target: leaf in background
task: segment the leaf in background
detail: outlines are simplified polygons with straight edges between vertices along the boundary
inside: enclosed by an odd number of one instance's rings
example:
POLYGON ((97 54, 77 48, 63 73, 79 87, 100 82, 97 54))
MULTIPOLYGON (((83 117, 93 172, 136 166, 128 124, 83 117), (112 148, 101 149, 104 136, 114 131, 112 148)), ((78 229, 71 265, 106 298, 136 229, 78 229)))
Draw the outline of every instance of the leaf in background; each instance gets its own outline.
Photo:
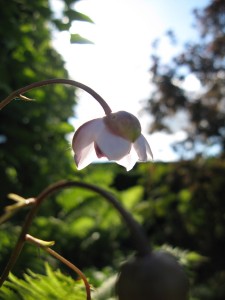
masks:
POLYGON ((78 34, 71 34, 70 39, 70 41, 73 45, 74 43, 81 44, 93 44, 93 42, 85 38, 84 38, 78 34))
POLYGON ((128 189, 121 193, 121 195, 122 201, 126 209, 131 209, 137 204, 138 204, 143 197, 143 187, 141 186, 135 186, 133 187, 128 189))
POLYGON ((93 20, 84 14, 81 13, 73 10, 71 9, 68 10, 64 12, 66 16, 70 19, 70 22, 75 21, 82 21, 92 23, 94 23, 93 20))
POLYGON ((69 24, 71 23, 64 23, 59 19, 55 19, 51 21, 53 22, 53 23, 57 28, 58 30, 63 31, 67 31, 69 30, 71 25, 69 24))

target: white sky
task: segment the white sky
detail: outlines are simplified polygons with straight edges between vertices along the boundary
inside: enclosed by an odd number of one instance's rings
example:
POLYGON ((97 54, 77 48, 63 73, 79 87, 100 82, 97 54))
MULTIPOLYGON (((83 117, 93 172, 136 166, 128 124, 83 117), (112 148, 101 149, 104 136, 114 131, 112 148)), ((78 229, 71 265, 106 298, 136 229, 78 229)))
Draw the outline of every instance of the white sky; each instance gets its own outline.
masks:
MULTIPOLYGON (((149 70, 150 66, 151 42, 156 38, 163 35, 169 29, 173 29, 180 42, 194 38, 195 32, 191 27, 194 19, 191 12, 193 8, 204 6, 208 4, 208 0, 101 0, 84 0, 77 2, 75 8, 88 16, 93 20, 95 24, 89 24, 85 22, 74 22, 70 33, 77 33, 95 43, 91 45, 71 45, 69 39, 69 33, 65 32, 55 34, 54 45, 63 56, 71 78, 90 86, 106 100, 113 111, 125 110, 138 116, 143 128, 143 133, 149 140, 155 159, 164 161, 173 160, 176 156, 169 146, 171 138, 162 134, 153 135, 149 137, 147 133, 147 123, 150 119, 138 114, 142 107, 140 101, 147 100, 151 93, 150 77, 149 70)), ((76 127, 90 119, 103 116, 103 110, 95 100, 85 92, 77 91, 79 99, 76 108, 76 118, 72 121, 76 127)), ((162 44, 161 53, 166 61, 173 53, 174 49, 167 44, 162 44)), ((184 133, 178 131, 173 137, 173 141, 183 139, 184 133)), ((60 9, 60 0, 51 0, 55 10, 60 9)), ((198 82, 191 80, 192 88, 198 87, 198 82)))

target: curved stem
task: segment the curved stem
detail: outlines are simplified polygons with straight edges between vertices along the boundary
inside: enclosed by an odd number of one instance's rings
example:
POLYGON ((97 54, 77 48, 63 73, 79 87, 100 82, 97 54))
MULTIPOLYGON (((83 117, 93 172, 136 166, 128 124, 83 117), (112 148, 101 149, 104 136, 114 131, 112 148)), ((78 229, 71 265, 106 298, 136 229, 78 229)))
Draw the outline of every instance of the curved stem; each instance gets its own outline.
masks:
POLYGON ((15 98, 26 92, 35 88, 53 84, 64 84, 74 86, 82 89, 94 97, 99 103, 102 107, 106 115, 107 115, 111 113, 111 109, 103 98, 91 88, 79 82, 73 80, 67 79, 47 79, 49 80, 38 81, 40 82, 35 82, 31 84, 21 88, 13 92, 0 103, 0 110, 6 106, 8 104, 15 98))
POLYGON ((4 270, 2 275, 0 279, 0 287, 7 278, 9 273, 13 267, 24 245, 26 236, 33 220, 39 207, 45 198, 57 191, 64 188, 75 187, 79 187, 88 189, 93 191, 99 194, 105 198, 108 202, 112 204, 119 213, 124 221, 127 225, 129 229, 135 245, 139 256, 143 256, 147 255, 151 251, 149 247, 147 238, 142 229, 140 225, 134 220, 132 216, 117 200, 112 194, 105 190, 97 186, 90 184, 77 181, 61 181, 56 183, 49 186, 40 193, 37 197, 34 205, 28 214, 23 226, 19 237, 16 245, 14 249, 7 265, 4 270))

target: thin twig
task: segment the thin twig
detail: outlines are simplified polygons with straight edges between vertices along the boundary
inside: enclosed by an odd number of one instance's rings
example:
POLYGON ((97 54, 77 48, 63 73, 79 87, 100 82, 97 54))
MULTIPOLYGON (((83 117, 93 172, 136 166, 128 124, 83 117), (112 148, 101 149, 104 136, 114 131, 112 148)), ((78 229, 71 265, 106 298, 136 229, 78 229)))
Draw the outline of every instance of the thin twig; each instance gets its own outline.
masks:
POLYGON ((80 276, 79 277, 83 280, 85 286, 86 292, 87 297, 86 300, 91 300, 91 291, 90 286, 85 275, 84 274, 81 270, 69 261, 55 251, 49 247, 47 247, 38 242, 38 240, 32 236, 28 234, 27 234, 25 238, 27 239, 25 240, 37 246, 42 248, 45 251, 60 261, 71 269, 76 273, 80 276))

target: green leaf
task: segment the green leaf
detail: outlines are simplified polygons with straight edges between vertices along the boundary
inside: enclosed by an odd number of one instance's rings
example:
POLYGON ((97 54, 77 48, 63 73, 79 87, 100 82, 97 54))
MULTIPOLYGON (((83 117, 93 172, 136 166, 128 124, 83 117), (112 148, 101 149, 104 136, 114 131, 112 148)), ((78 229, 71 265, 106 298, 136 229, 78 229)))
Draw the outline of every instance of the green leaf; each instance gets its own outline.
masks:
POLYGON ((71 21, 83 21, 91 23, 94 23, 92 19, 87 16, 86 15, 79 12, 75 11, 71 9, 70 9, 66 11, 65 10, 65 14, 70 20, 71 21))
POLYGON ((73 44, 93 44, 93 42, 87 39, 82 37, 78 34, 71 34, 70 38, 70 42, 73 44))
POLYGON ((71 222, 70 227, 71 233, 74 233, 74 236, 76 233, 76 235, 81 237, 85 237, 88 233, 94 226, 96 221, 93 218, 84 216, 77 219, 72 223, 71 222))
POLYGON ((126 208, 130 210, 131 209, 137 204, 139 203, 142 198, 143 194, 143 187, 139 186, 135 186, 121 193, 122 199, 122 201, 125 207, 126 208))
POLYGON ((59 19, 56 19, 52 20, 52 21, 57 28, 58 30, 63 31, 67 31, 69 30, 71 25, 68 23, 64 23, 59 19))

